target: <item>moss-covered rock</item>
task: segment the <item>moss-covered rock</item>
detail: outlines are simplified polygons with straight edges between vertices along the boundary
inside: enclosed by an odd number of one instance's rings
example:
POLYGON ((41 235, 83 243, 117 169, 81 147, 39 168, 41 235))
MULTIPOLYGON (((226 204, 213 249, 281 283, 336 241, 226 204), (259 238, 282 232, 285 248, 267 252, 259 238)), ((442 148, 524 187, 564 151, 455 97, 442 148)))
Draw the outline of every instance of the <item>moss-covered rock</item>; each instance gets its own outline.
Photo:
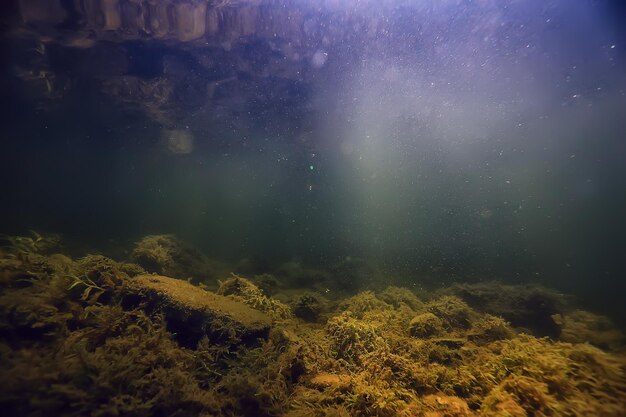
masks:
POLYGON ((553 317, 564 312, 565 298, 561 294, 537 285, 508 285, 495 282, 484 282, 472 284, 456 284, 445 290, 444 293, 456 295, 463 300, 470 306, 478 311, 501 317, 508 321, 512 326, 526 329, 536 335, 557 338, 560 333, 560 327, 553 317))
POLYGON ((244 303, 253 308, 263 312, 275 320, 283 320, 293 317, 293 313, 288 305, 269 297, 265 296, 261 290, 251 281, 238 275, 232 274, 232 276, 223 281, 220 281, 217 294, 227 296, 244 303))
POLYGON ((142 275, 134 278, 127 288, 124 303, 128 306, 139 306, 152 312, 163 312, 169 329, 184 346, 195 347, 203 337, 208 336, 211 340, 221 343, 248 343, 255 342, 257 338, 263 338, 268 336, 271 322, 269 317, 245 304, 223 296, 206 291, 188 282, 172 278, 154 275, 142 275))
POLYGON ((514 333, 509 324, 501 318, 487 314, 474 322, 471 329, 468 333, 468 338, 473 341, 479 343, 487 343, 499 340, 507 339, 512 337, 514 333))
POLYGON ((371 352, 383 346, 385 342, 379 335, 380 330, 376 324, 370 322, 357 319, 349 312, 345 312, 332 318, 327 322, 326 329, 327 334, 330 340, 331 353, 337 359, 342 359, 352 363, 360 363, 360 356, 366 353, 371 352))
POLYGON ((418 315, 413 318, 409 324, 409 332, 412 336, 421 338, 435 336, 441 334, 443 331, 443 321, 431 312, 427 312, 418 315))
POLYGON ((424 304, 413 292, 408 289, 395 286, 389 286, 382 291, 376 294, 377 297, 383 301, 397 308, 403 305, 405 305, 416 311, 422 308, 424 304))
POLYGON ((426 306, 427 310, 442 320, 448 329, 466 329, 470 327, 473 314, 472 310, 467 304, 457 297, 453 296, 443 296, 430 302, 426 306))
POLYGON ((375 311, 390 310, 392 307, 385 302, 379 299, 373 291, 363 291, 354 296, 346 299, 339 304, 339 310, 350 312, 354 317, 361 318, 368 312, 375 311))
POLYGON ((195 282, 211 282, 219 276, 227 272, 225 267, 218 262, 209 259, 197 249, 172 235, 166 234, 164 235, 148 235, 136 242, 132 251, 131 259, 149 272, 182 279, 191 279, 195 282))
POLYGON ((307 292, 294 299, 291 305, 295 316, 303 320, 310 322, 314 322, 318 320, 320 316, 325 310, 326 304, 322 297, 312 292, 307 292))
POLYGON ((622 331, 617 328, 609 318, 586 311, 580 310, 575 310, 562 315, 557 315, 553 317, 554 321, 561 327, 560 340, 573 343, 590 343, 603 349, 616 351, 622 349, 626 346, 626 337, 622 331))

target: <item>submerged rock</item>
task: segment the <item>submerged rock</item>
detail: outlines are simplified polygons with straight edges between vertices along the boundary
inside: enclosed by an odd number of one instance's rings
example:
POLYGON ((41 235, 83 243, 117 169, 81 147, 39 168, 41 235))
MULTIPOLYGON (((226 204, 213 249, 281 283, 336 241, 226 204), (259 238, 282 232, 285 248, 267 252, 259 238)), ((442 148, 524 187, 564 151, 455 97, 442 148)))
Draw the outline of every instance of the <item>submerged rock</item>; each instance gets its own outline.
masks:
POLYGON ((404 304, 414 310, 417 310, 423 307, 423 303, 413 292, 408 289, 395 286, 389 286, 375 295, 381 300, 397 308, 404 304))
POLYGON ((222 343, 251 343, 260 338, 267 338, 270 329, 271 319, 264 314, 230 298, 206 291, 188 282, 172 278, 155 275, 141 275, 134 278, 129 284, 124 303, 128 305, 141 305, 151 311, 162 311, 166 319, 168 330, 175 334, 176 339, 184 346, 193 347, 206 335, 212 340, 222 343))
POLYGON ((185 243, 173 235, 165 234, 161 235, 147 235, 135 243, 131 256, 133 260, 147 271, 177 278, 187 278, 192 277, 199 282, 203 282, 215 278, 224 272, 219 264, 210 260, 197 249, 185 243))
POLYGON ((416 316, 410 321, 409 326, 409 332, 412 336, 417 337, 428 337, 433 336, 439 334, 443 332, 443 323, 441 319, 440 319, 432 313, 427 312, 416 316))
POLYGON ((514 333, 510 326, 506 321, 499 317, 486 314, 485 316, 475 322, 472 328, 468 333, 468 338, 476 343, 489 343, 494 341, 508 339, 512 337, 514 333))
POLYGON ((278 320, 291 318, 293 314, 290 307, 272 298, 265 296, 262 291, 253 283, 249 280, 234 274, 229 278, 221 282, 217 290, 217 294, 230 297, 266 314, 274 320, 278 320))
POLYGON ((560 340, 572 343, 589 343, 603 349, 616 351, 626 346, 626 336, 621 330, 616 327, 608 317, 581 310, 575 310, 563 315, 557 315, 553 317, 555 321, 561 328, 560 340))
POLYGON ((564 305, 564 297, 555 291, 534 285, 507 285, 494 282, 486 282, 473 284, 457 284, 444 291, 460 298, 470 306, 478 311, 501 317, 510 322, 512 326, 528 329, 535 335, 542 336, 558 337, 560 333, 560 326, 555 321, 553 316, 563 313, 564 305))
POLYGON ((428 310, 443 321, 445 327, 449 329, 461 328, 466 329, 470 327, 473 313, 470 307, 463 301, 457 297, 453 296, 443 296, 428 303, 427 308, 428 310))
POLYGON ((295 316, 305 321, 312 322, 317 321, 320 315, 325 309, 325 304, 322 298, 316 294, 311 292, 307 292, 300 295, 293 301, 292 306, 295 316))

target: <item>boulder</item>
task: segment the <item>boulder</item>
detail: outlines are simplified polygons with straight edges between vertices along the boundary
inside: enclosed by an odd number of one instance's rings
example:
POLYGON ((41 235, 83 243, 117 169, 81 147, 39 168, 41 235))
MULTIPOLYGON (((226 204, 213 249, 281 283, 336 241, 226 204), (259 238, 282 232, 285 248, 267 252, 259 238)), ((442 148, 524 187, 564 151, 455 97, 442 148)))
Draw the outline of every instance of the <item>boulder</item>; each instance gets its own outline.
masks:
POLYGON ((123 301, 126 307, 141 307, 152 313, 161 312, 164 316, 168 327, 180 344, 193 349, 205 335, 214 343, 236 344, 240 343, 249 344, 268 336, 271 322, 270 318, 264 314, 230 298, 207 291, 186 281, 157 275, 140 275, 129 281, 123 301))

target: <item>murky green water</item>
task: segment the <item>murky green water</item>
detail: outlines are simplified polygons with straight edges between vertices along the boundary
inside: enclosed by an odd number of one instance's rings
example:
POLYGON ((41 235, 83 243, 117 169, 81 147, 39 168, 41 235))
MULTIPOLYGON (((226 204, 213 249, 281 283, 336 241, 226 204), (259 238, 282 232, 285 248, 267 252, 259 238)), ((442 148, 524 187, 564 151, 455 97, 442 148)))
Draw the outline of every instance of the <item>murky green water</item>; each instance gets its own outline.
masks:
MULTIPOLYGON (((16 0, 5 5, 2 21, 0 194, 2 349, 12 360, 7 379, 30 370, 47 384, 68 384, 57 393, 17 388, 1 400, 12 412, 65 414, 182 415, 502 415, 506 394, 521 406, 505 415, 561 415, 585 399, 586 393, 555 389, 597 377, 583 371, 572 380, 545 381, 537 375, 555 371, 544 363, 526 364, 527 373, 475 367, 482 363, 544 350, 555 367, 562 354, 569 359, 560 368, 577 367, 583 356, 605 364, 608 388, 589 395, 615 398, 606 408, 577 409, 572 415, 623 415, 623 373, 610 362, 623 357, 625 242, 626 78, 624 6, 616 1, 297 0, 289 1, 101 0, 16 0), (148 272, 186 281, 235 300, 270 317, 271 328, 257 345, 234 323, 221 324, 244 339, 223 339, 213 323, 190 321, 135 298, 154 289, 132 287, 133 278, 148 272), (156 363, 181 363, 158 372, 177 372, 186 400, 170 404, 150 390, 145 376, 165 391, 163 379, 139 368, 120 385, 108 379, 105 361, 118 361, 117 342, 121 351, 140 344, 156 363), (49 368, 53 352, 63 351, 65 367, 87 369, 68 374, 49 368), (267 380, 244 384, 247 369, 267 371, 267 380), (581 343, 588 342, 616 356, 600 360, 581 343), (223 284, 232 274, 251 279, 233 289, 223 284), (139 383, 145 403, 124 395, 139 383), (245 359, 224 354, 227 344, 239 346, 245 359), (541 345, 541 335, 575 346, 541 345), (74 361, 78 344, 88 359, 82 366, 74 361), (463 361, 473 361, 471 377, 458 369, 463 361), (438 377, 423 372, 430 365, 443 367, 438 377), (165 331, 166 346, 148 341, 165 331), (282 364, 277 370, 262 361, 264 355, 282 364), (40 356, 31 370, 24 352, 40 356), (27 406, 22 399, 30 394, 38 400, 27 406), (442 377, 445 372, 460 374, 457 380, 442 377), (100 321, 120 323, 104 330, 100 321), (96 386, 109 393, 92 396, 96 386), (391 379, 375 379, 388 371, 391 379)), ((139 352, 127 367, 138 365, 139 352)))

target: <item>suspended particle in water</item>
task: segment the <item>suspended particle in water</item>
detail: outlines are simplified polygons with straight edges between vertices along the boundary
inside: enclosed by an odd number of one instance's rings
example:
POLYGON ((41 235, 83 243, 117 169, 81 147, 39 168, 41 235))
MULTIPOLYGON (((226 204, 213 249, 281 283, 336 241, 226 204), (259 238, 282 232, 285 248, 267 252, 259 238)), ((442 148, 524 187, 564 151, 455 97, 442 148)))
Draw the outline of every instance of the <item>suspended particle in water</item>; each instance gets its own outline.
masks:
POLYGON ((183 129, 165 129, 162 133, 162 142, 168 151, 175 154, 190 154, 194 149, 194 139, 192 134, 190 131, 183 129))
POLYGON ((311 63, 314 68, 321 68, 326 62, 328 57, 327 53, 321 50, 317 50, 313 55, 311 59, 311 63))

